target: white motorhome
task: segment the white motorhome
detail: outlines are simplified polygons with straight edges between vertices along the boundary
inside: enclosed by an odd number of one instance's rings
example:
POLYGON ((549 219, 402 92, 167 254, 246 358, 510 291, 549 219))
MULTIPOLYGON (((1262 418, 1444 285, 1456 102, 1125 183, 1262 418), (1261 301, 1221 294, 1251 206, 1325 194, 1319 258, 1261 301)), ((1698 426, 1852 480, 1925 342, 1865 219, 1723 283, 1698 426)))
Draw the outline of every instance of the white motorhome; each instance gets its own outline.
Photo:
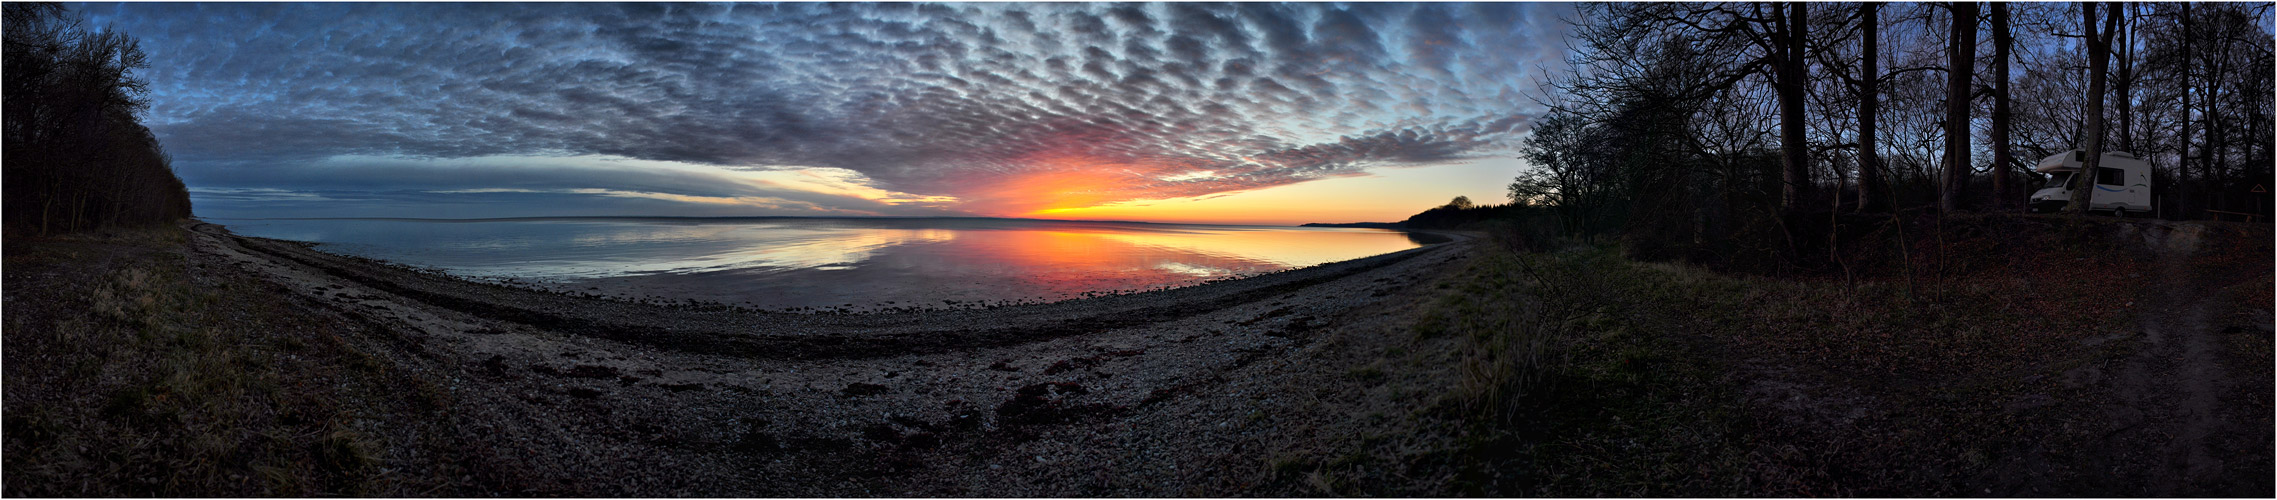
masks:
POLYGON ((2052 175, 2045 187, 2032 194, 2028 206, 2032 212, 2051 212, 2060 210, 2070 202, 2073 189, 2081 187, 2083 179, 2092 181, 2093 190, 2088 209, 2092 211, 2107 211, 2122 217, 2128 214, 2148 214, 2153 211, 2151 167, 2128 152, 2108 152, 2103 154, 2097 172, 2090 176, 2080 173, 2086 158, 2084 150, 2074 150, 2044 158, 2033 171, 2052 175))

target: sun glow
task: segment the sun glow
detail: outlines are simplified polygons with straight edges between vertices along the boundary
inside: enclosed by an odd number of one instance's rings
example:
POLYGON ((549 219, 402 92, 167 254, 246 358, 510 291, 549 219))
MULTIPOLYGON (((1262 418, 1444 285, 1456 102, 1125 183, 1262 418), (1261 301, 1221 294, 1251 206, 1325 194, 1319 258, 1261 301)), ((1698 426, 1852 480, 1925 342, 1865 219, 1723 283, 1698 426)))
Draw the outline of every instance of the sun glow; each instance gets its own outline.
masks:
POLYGON ((1197 196, 1131 200, 1084 205, 1071 204, 1028 212, 1025 217, 1076 220, 1118 220, 1231 224, 1292 225, 1314 222, 1396 222, 1430 207, 1441 205, 1456 196, 1467 196, 1475 200, 1498 200, 1520 168, 1517 159, 1489 158, 1480 160, 1421 167, 1376 170, 1373 174, 1337 177, 1259 189, 1197 196))
POLYGON ((1027 166, 1025 170, 987 184, 961 198, 961 208, 980 214, 1011 217, 1036 217, 1063 210, 1095 206, 1144 197, 1143 187, 1152 181, 1150 172, 1161 171, 1166 167, 1099 160, 1079 154, 1051 153, 1025 158, 1014 163, 1027 166))

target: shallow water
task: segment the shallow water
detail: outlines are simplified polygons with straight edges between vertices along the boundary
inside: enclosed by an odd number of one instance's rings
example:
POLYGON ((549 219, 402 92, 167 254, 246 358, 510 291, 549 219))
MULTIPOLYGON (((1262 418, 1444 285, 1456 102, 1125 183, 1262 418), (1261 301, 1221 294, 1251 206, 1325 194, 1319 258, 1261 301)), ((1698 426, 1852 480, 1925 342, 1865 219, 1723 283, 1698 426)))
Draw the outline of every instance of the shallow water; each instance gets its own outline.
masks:
POLYGON ((460 276, 495 279, 512 278, 560 290, 712 301, 766 308, 939 306, 960 303, 1066 299, 1089 293, 1174 287, 1387 253, 1420 246, 1423 239, 1392 230, 981 219, 681 218, 553 218, 488 220, 334 219, 212 219, 242 235, 315 242, 321 250, 443 270, 460 276))

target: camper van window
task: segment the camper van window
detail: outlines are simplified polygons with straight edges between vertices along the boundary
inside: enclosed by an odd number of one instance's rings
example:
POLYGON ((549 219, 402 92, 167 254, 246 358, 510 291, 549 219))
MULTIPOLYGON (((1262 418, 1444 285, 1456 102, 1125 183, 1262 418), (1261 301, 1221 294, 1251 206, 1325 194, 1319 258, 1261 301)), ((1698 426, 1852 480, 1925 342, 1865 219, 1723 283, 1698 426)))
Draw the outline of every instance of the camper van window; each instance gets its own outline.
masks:
POLYGON ((2078 162, 2085 163, 2085 156, 2084 151, 2075 150, 2073 153, 2073 161, 2078 162))
POLYGON ((2059 172, 2053 174, 2043 187, 2046 188, 2068 188, 2067 183, 2073 173, 2069 172, 2059 172))
POLYGON ((2104 168, 2098 167, 2095 182, 2102 185, 2124 185, 2124 181, 2123 170, 2115 168, 2104 168))

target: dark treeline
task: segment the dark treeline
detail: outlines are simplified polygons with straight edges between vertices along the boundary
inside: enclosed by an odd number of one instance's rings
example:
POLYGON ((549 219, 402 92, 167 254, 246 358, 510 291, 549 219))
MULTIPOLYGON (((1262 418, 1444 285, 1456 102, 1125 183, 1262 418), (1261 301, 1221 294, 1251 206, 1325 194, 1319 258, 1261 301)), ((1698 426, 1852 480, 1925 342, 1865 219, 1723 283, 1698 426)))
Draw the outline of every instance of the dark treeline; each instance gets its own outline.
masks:
POLYGON ((1669 257, 1768 253, 1806 262, 1834 224, 1893 212, 2016 211, 2046 179, 2030 170, 2041 158, 2076 149, 2129 152, 2153 165, 2159 216, 2172 219, 2206 218, 2209 210, 2269 214, 2268 197, 2248 191, 2271 182, 2273 85, 2269 3, 1980 4, 1976 3, 1600 3, 1582 5, 1574 26, 1573 76, 1549 83, 1544 101, 1553 110, 1539 120, 1520 152, 1535 167, 1509 186, 1513 201, 1541 208, 1559 231, 1576 238, 1620 237, 1633 253, 1669 257), (2090 55, 2090 34, 2107 49, 2090 55), (2100 103, 2087 98, 2099 86, 2100 103), (2086 119, 2098 107, 2102 120, 2086 119))
POLYGON ((1458 196, 1449 203, 1417 214, 1395 225, 1399 227, 1426 229, 1452 229, 1490 220, 1515 218, 1524 214, 1524 207, 1518 204, 1502 205, 1476 205, 1466 196, 1458 196))
POLYGON ((54 3, 7 3, 5 7, 5 133, 5 222, 8 232, 46 234, 117 225, 140 225, 176 220, 192 213, 185 186, 171 169, 168 155, 137 116, 147 107, 145 83, 132 73, 147 63, 135 40, 118 31, 88 29, 79 17, 54 3))

